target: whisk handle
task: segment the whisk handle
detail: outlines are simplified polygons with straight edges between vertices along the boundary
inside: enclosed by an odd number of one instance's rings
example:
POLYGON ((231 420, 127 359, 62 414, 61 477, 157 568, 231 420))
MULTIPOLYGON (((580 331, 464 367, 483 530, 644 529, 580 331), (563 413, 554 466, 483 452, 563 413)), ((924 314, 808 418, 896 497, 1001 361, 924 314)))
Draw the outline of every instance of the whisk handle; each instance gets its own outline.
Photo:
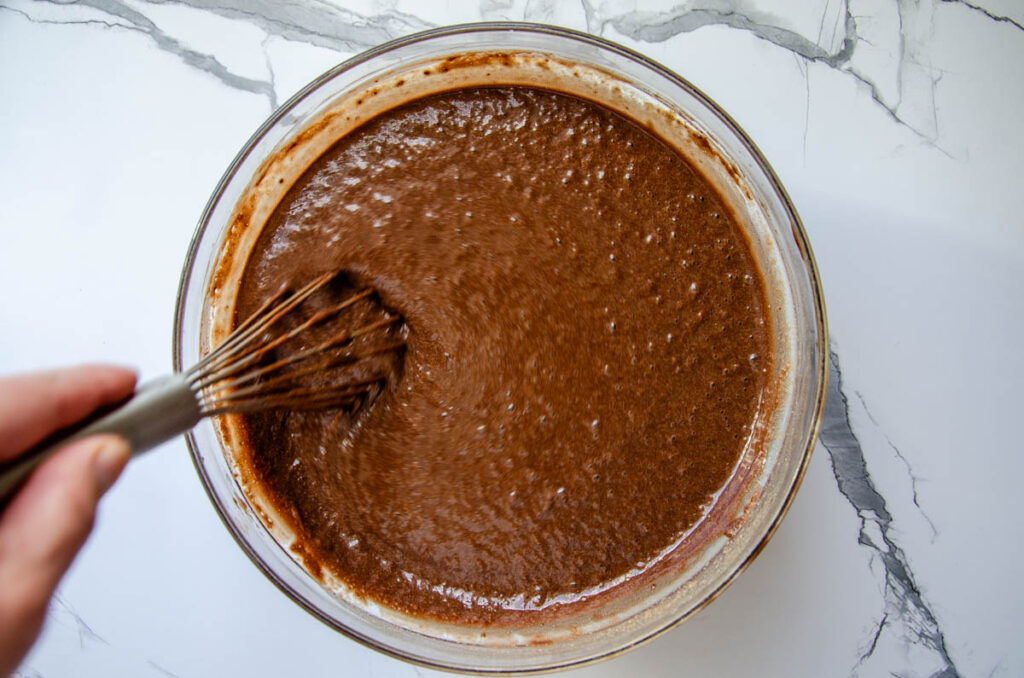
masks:
POLYGON ((188 430, 201 419, 200 404, 183 375, 173 374, 146 383, 140 386, 129 400, 111 411, 103 411, 70 428, 59 431, 28 451, 11 461, 0 465, 0 508, 4 505, 36 467, 63 446, 89 436, 108 433, 123 436, 130 444, 133 455, 146 451, 188 430))

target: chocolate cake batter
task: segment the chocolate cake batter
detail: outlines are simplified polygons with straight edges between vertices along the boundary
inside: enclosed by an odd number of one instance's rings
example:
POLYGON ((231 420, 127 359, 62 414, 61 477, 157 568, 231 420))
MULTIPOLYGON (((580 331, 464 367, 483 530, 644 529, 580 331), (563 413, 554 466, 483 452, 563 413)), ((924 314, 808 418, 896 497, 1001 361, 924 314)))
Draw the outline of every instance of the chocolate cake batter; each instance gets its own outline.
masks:
POLYGON ((328 270, 343 269, 353 286, 371 285, 407 321, 407 349, 380 396, 353 421, 329 411, 246 416, 248 444, 239 459, 298 531, 297 551, 314 574, 332 573, 360 595, 413 615, 471 624, 528 624, 566 613, 646 571, 701 519, 732 473, 752 431, 765 390, 771 352, 764 286, 741 228, 722 198, 685 158, 637 125, 598 105, 552 91, 511 87, 464 89, 420 99, 376 117, 338 142, 307 171, 279 204, 250 258, 239 292, 236 318, 244 318, 285 281, 300 283, 328 270))

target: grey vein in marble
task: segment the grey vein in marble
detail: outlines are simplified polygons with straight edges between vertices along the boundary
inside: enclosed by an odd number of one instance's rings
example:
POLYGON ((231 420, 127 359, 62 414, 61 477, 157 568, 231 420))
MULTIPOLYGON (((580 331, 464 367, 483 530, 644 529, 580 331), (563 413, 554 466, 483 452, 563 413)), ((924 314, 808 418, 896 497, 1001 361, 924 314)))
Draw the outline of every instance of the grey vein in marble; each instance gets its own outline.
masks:
POLYGON ((728 0, 713 0, 700 6, 689 5, 677 7, 665 13, 634 11, 595 21, 599 31, 603 32, 605 26, 610 25, 619 32, 635 40, 647 42, 662 42, 683 33, 688 33, 703 27, 717 25, 747 31, 762 39, 811 61, 822 61, 834 67, 844 64, 852 53, 856 39, 856 22, 848 11, 846 17, 847 30, 842 46, 836 53, 830 53, 817 43, 794 31, 777 25, 777 19, 772 14, 751 8, 743 11, 741 3, 728 0))
POLYGON ((870 644, 863 654, 862 653, 855 667, 855 669, 864 663, 867 659, 871 657, 876 649, 882 633, 888 623, 888 613, 884 614, 877 627, 870 644))
MULTIPOLYGON (((826 49, 821 43, 797 32, 781 26, 777 16, 754 7, 745 7, 743 0, 705 0, 701 2, 678 6, 666 12, 632 11, 599 19, 592 7, 588 13, 588 24, 603 32, 605 26, 610 25, 620 33, 638 41, 659 42, 709 26, 721 26, 749 32, 758 38, 788 51, 809 62, 817 62, 850 75, 866 88, 875 102, 881 106, 894 121, 907 127, 929 142, 934 142, 937 135, 921 129, 898 112, 904 93, 900 92, 897 101, 889 101, 873 78, 855 68, 851 62, 859 43, 865 40, 858 32, 857 20, 848 2, 844 3, 842 39, 835 50, 826 49)), ((824 12, 819 30, 819 39, 824 23, 824 12)), ((905 4, 901 1, 900 10, 902 16, 905 4)))
POLYGON ((88 26, 90 25, 105 28, 130 28, 127 25, 120 23, 95 19, 75 20, 58 20, 43 19, 35 17, 20 9, 6 5, 0 3, 0 10, 11 12, 18 15, 32 23, 44 25, 81 25, 88 26))
POLYGON ((884 569, 884 613, 867 650, 853 668, 854 672, 870 658, 883 634, 890 630, 900 633, 905 641, 931 653, 940 667, 932 678, 954 678, 960 675, 947 649, 945 638, 939 623, 918 586, 904 551, 897 542, 892 529, 892 516, 887 508, 885 499, 877 490, 868 471, 863 449, 850 423, 849 403, 842 387, 842 376, 837 355, 832 351, 829 362, 829 384, 819 438, 828 452, 839 489, 856 511, 860 519, 859 543, 873 551, 872 556, 880 561, 884 569))
POLYGON ((271 95, 270 103, 272 111, 276 110, 278 106, 277 87, 276 76, 270 56, 268 44, 272 36, 268 34, 261 42, 265 64, 268 73, 271 95))
POLYGON ((79 640, 79 646, 84 649, 88 644, 95 643, 100 643, 104 645, 110 645, 107 641, 93 630, 59 592, 53 596, 53 603, 72 619, 76 628, 79 640))
MULTIPOLYGON (((841 0, 841 39, 826 34, 825 21, 831 3, 826 3, 816 36, 803 34, 785 26, 778 16, 756 7, 748 0, 698 0, 657 12, 629 9, 605 11, 595 7, 591 0, 581 0, 589 32, 603 33, 609 25, 623 35, 641 42, 659 42, 709 26, 720 26, 747 32, 808 62, 822 64, 855 80, 890 119, 911 131, 931 146, 948 155, 938 144, 939 126, 934 94, 942 73, 931 67, 920 51, 923 36, 932 30, 932 14, 937 1, 897 0, 897 24, 877 26, 878 18, 868 14, 865 28, 858 25, 858 0, 841 0), (885 54, 885 65, 880 67, 858 58, 865 49, 885 54), (875 33, 884 33, 885 45, 875 46, 875 33)), ((1011 18, 1000 16, 963 0, 940 0, 944 3, 962 4, 983 14, 992 20, 1021 26, 1011 18)), ((627 3, 608 3, 617 6, 627 3)))
POLYGON ((94 20, 80 21, 73 20, 63 21, 40 19, 20 10, 0 4, 0 8, 16 12, 32 22, 42 24, 97 25, 103 28, 127 30, 148 35, 159 48, 177 56, 188 65, 210 74, 229 87, 247 92, 266 96, 273 106, 276 107, 276 95, 270 82, 244 77, 233 73, 214 57, 191 49, 159 28, 153 21, 121 0, 78 0, 74 3, 62 3, 55 0, 42 0, 54 4, 76 4, 95 9, 113 18, 121 19, 123 22, 94 20))
POLYGON ((151 4, 169 3, 207 11, 228 18, 245 20, 260 28, 270 35, 344 52, 359 51, 375 46, 399 36, 427 29, 433 25, 414 16, 396 11, 392 11, 366 16, 321 2, 298 3, 269 0, 144 0, 151 4))
POLYGON ((938 535, 938 531, 933 521, 921 505, 919 499, 918 486, 922 479, 914 471, 909 461, 901 451, 884 432, 881 432, 881 427, 868 408, 865 400, 859 391, 854 391, 866 415, 871 422, 881 433, 889 447, 905 468, 911 483, 912 502, 929 526, 932 533, 932 542, 938 535))
MULTIPOLYGON (((362 50, 401 35, 428 28, 432 25, 412 16, 395 12, 366 16, 321 3, 283 3, 255 0, 145 0, 149 4, 173 4, 209 12, 223 17, 245 21, 263 30, 268 37, 273 36, 345 52, 362 50)), ((274 77, 264 39, 263 47, 269 73, 269 80, 244 77, 233 72, 213 56, 192 49, 163 30, 143 13, 122 0, 77 0, 73 3, 64 3, 57 0, 42 0, 54 4, 77 4, 95 9, 123 22, 41 20, 13 8, 0 6, 15 11, 36 23, 98 24, 106 28, 118 28, 147 34, 160 49, 176 56, 188 65, 209 74, 230 88, 265 96, 272 110, 279 106, 274 77)))
POLYGON ((1024 25, 1010 17, 997 14, 979 5, 968 2, 965 0, 941 0, 942 3, 961 5, 972 10, 980 13, 989 19, 1001 23, 1006 23, 1020 30, 1024 31, 1024 25))
POLYGON ((166 669, 155 662, 151 660, 147 660, 146 664, 162 675, 171 678, 179 678, 176 674, 166 669))

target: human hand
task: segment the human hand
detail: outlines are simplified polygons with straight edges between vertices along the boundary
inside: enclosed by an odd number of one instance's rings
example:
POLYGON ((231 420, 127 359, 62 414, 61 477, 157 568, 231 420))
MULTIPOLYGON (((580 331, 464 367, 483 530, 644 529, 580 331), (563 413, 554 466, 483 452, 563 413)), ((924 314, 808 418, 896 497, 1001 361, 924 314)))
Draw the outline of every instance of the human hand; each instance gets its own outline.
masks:
MULTIPOLYGON (((118 436, 95 436, 71 443, 46 460, 27 480, 0 515, 0 677, 13 673, 39 634, 50 597, 91 530, 98 501, 118 477, 131 453, 127 442, 118 436)), ((0 462, 14 458, 56 431, 80 421, 100 407, 123 400, 134 391, 135 373, 119 367, 84 366, 0 379, 0 462)))

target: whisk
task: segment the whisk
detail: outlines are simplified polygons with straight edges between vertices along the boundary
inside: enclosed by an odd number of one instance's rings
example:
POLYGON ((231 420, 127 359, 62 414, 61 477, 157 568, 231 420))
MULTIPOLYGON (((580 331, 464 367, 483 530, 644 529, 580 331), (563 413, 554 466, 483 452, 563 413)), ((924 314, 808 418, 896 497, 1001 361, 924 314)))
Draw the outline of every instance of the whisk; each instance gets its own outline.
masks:
POLYGON ((340 322, 341 315, 364 299, 369 304, 375 290, 367 288, 353 292, 346 298, 300 318, 297 310, 317 292, 339 276, 340 272, 325 273, 294 292, 282 289, 230 333, 224 342, 187 370, 150 381, 139 387, 131 398, 119 406, 70 430, 60 431, 12 461, 0 465, 0 506, 5 503, 37 466, 63 445, 95 434, 108 433, 119 434, 129 441, 134 454, 141 453, 194 427, 203 417, 277 409, 286 410, 335 409, 354 411, 375 399, 388 377, 383 361, 375 358, 389 354, 400 356, 405 343, 399 314, 381 309, 378 319, 367 321, 353 329, 340 322), (326 338, 304 347, 313 327, 338 320, 339 328, 331 328, 326 338), (292 328, 283 327, 286 318, 291 320, 292 328), (303 382, 304 378, 318 382, 313 386, 303 382), (288 350, 290 344, 300 344, 296 349, 288 350))

